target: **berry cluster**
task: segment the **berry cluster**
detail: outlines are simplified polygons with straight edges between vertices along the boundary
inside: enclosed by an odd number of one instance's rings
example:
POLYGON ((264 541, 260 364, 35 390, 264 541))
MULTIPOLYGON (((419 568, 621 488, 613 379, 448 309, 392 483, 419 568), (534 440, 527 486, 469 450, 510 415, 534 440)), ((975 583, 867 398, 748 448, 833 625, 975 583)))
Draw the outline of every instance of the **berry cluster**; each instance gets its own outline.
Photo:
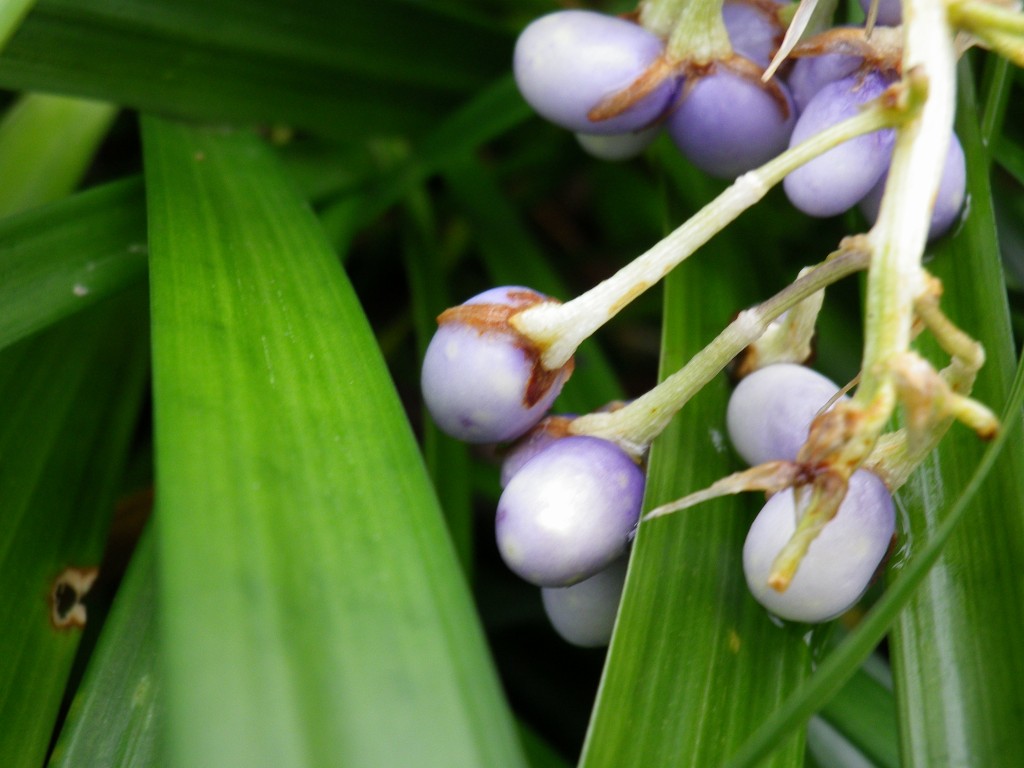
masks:
MULTIPOLYGON (((575 133, 584 149, 602 159, 624 159, 640 153, 663 128, 692 164, 714 177, 732 179, 763 164, 788 147, 792 147, 855 114, 899 79, 899 48, 892 35, 876 34, 869 40, 862 29, 846 28, 830 30, 797 47, 795 62, 779 78, 762 79, 785 32, 779 13, 782 6, 753 0, 731 0, 721 8, 721 24, 728 38, 711 54, 687 44, 687 29, 675 29, 667 39, 644 27, 642 13, 639 21, 581 10, 558 11, 533 21, 520 35, 514 53, 514 73, 523 97, 542 117, 575 133)), ((890 128, 850 139, 791 173, 785 180, 785 192, 795 207, 811 216, 833 216, 858 204, 870 222, 876 219, 893 147, 894 133, 890 128)), ((962 207, 965 191, 965 167, 962 149, 954 134, 928 236, 934 239, 952 227, 962 207)), ((880 4, 878 22, 899 24, 899 2, 880 4)))
MULTIPOLYGON (((749 345, 751 368, 730 399, 726 421, 733 446, 754 467, 648 513, 655 518, 725 493, 762 489, 773 493, 749 530, 742 556, 750 591, 769 611, 785 619, 814 622, 832 619, 861 598, 895 536, 893 491, 936 444, 954 418, 989 436, 999 427, 993 413, 968 397, 984 353, 937 308, 942 285, 919 266, 926 235, 933 238, 954 224, 964 199, 964 155, 955 135, 950 135, 941 182, 939 170, 952 117, 950 92, 931 97, 945 81, 901 73, 900 36, 890 29, 835 28, 799 44, 773 79, 783 30, 780 7, 770 0, 650 3, 642 5, 637 21, 584 11, 555 12, 528 25, 515 47, 515 77, 524 96, 542 116, 578 134, 583 146, 611 158, 636 153, 663 128, 695 164, 714 176, 741 176, 706 207, 613 276, 565 304, 518 285, 492 289, 442 313, 421 371, 424 400, 440 428, 469 443, 508 443, 495 526, 498 548, 509 569, 543 590, 543 603, 556 629, 569 641, 590 646, 608 641, 623 583, 625 559, 639 521, 645 483, 642 461, 652 441, 695 393, 749 345), (831 216, 859 204, 867 217, 880 219, 869 234, 845 238, 839 249, 775 296, 744 312, 687 364, 649 392, 613 412, 544 419, 573 370, 573 355, 579 344, 780 182, 794 205, 811 215, 831 216), (869 266, 868 294, 882 307, 866 317, 864 363, 856 396, 847 399, 832 382, 802 366, 782 361, 804 360, 826 285, 869 266), (908 349, 909 329, 916 324, 931 333, 955 363, 941 373, 908 349), (883 435, 897 403, 907 409, 908 427, 883 435), (889 259, 872 263, 880 248, 888 248, 889 259), (644 11, 657 6, 668 12, 656 18, 644 11), (932 191, 911 199, 915 185, 932 191)), ((934 66, 952 74, 953 62, 940 48, 915 50, 907 37, 909 62, 936 49, 934 66)), ((893 8, 881 3, 879 18, 891 22, 893 8)))
MULTIPOLYGON (((743 564, 748 586, 756 600, 776 616, 793 621, 824 622, 844 612, 860 598, 886 555, 895 530, 895 513, 891 495, 880 477, 864 469, 851 476, 846 494, 834 518, 811 545, 789 587, 781 593, 769 585, 774 561, 795 530, 809 502, 810 493, 797 494, 790 487, 772 496, 752 523, 743 547, 743 564)), ((839 388, 825 377, 805 367, 793 364, 774 364, 753 372, 741 381, 730 398, 727 413, 727 428, 735 450, 749 464, 796 460, 816 416, 839 398, 839 388)))
POLYGON ((544 118, 577 134, 585 150, 605 159, 621 159, 639 153, 656 135, 662 123, 682 152, 706 173, 728 179, 761 164, 785 148, 796 114, 785 84, 761 82, 760 77, 783 30, 775 13, 763 5, 732 2, 725 5, 722 18, 733 48, 722 58, 698 63, 673 60, 662 38, 631 20, 583 10, 557 11, 534 21, 520 35, 514 53, 514 71, 522 96, 544 118))
POLYGON ((503 475, 509 478, 498 503, 495 528, 499 552, 510 569, 526 581, 541 587, 543 604, 550 621, 561 636, 573 644, 588 647, 608 644, 625 578, 626 555, 639 521, 645 483, 643 470, 613 442, 586 436, 552 436, 541 424, 537 431, 546 437, 536 440, 527 437, 522 448, 514 446, 503 467, 503 475))
POLYGON ((527 581, 544 588, 544 605, 556 629, 571 642, 586 646, 608 641, 625 570, 615 562, 625 555, 639 519, 645 476, 636 462, 613 442, 593 437, 568 435, 567 417, 552 417, 539 424, 572 371, 572 361, 551 372, 543 367, 537 347, 513 330, 508 319, 518 311, 552 300, 529 289, 515 286, 490 289, 443 313, 424 359, 421 382, 424 399, 437 424, 446 432, 469 443, 497 443, 518 440, 509 449, 501 471, 504 490, 498 504, 495 528, 499 552, 510 569, 527 581), (613 605, 604 605, 615 594, 613 605))

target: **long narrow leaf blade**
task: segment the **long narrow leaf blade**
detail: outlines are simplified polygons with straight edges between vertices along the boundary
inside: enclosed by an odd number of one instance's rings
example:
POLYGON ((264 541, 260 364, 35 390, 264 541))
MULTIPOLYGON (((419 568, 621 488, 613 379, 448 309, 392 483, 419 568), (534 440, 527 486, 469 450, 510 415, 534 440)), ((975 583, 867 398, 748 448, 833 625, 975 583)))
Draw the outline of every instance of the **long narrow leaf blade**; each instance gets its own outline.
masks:
POLYGON ((97 574, 120 473, 139 406, 147 360, 145 318, 138 292, 112 300, 4 351, 0 358, 0 400, 5 406, 0 426, 0 583, 4 596, 0 609, 0 763, 8 768, 40 765, 45 756, 87 612, 81 602, 97 574))
MULTIPOLYGON (((751 514, 750 499, 724 499, 641 525, 632 558, 624 596, 581 763, 585 768, 636 766, 718 766, 806 674, 810 652, 799 632, 772 624, 766 612, 751 599, 742 574, 741 549, 751 514)), ((645 505, 649 508, 707 485, 735 469, 723 432, 727 385, 723 375, 708 385, 688 404, 652 448, 645 505)), ((717 251, 700 254, 668 277, 663 342, 663 376, 674 371, 713 337, 743 303, 720 260, 728 255, 717 251)), ((769 765, 799 765, 803 754, 803 733, 797 730, 769 765)))
POLYGON ((145 768, 158 764, 162 756, 159 741, 164 716, 157 656, 156 568, 153 537, 150 529, 140 540, 109 615, 49 762, 50 768, 145 768))
MULTIPOLYGON (((1019 651, 1024 628, 1024 518, 1024 442, 1010 439, 986 484, 977 494, 960 526, 895 627, 893 649, 904 766, 966 765, 1007 766, 1017 761, 1012 749, 1024 718, 1024 661, 1019 651)), ((988 160, 979 135, 969 76, 961 76, 959 134, 970 164, 970 212, 961 232, 943 247, 928 267, 944 281, 943 309, 957 322, 985 345, 989 358, 976 383, 974 395, 998 411, 1003 407, 1011 384, 1015 356, 988 179, 988 160)), ((971 433, 957 425, 901 492, 906 511, 908 547, 935 529, 970 478, 986 447, 971 433)), ((944 357, 928 346, 937 361, 944 357)))
POLYGON ((137 178, 98 188, 50 205, 0 220, 0 335, 0 349, 141 279, 146 271, 145 216, 142 183, 137 178))
POLYGON ((11 106, 0 123, 0 161, 4 182, 0 187, 0 209, 8 213, 26 209, 61 197, 79 184, 95 152, 118 112, 112 104, 41 94, 26 94, 11 106))
POLYGON ((166 669, 170 765, 379 766, 495 766, 523 764, 513 724, 504 704, 473 608, 414 440, 359 304, 315 219, 294 192, 269 151, 251 135, 192 128, 149 118, 143 127, 150 233, 162 645, 166 669))
POLYGON ((282 3, 272 0, 98 0, 40 0, 0 56, 0 86, 15 90, 42 90, 99 99, 151 111, 210 120, 280 122, 344 137, 419 130, 507 66, 511 43, 499 31, 419 3, 385 0, 368 3, 304 0, 282 3))

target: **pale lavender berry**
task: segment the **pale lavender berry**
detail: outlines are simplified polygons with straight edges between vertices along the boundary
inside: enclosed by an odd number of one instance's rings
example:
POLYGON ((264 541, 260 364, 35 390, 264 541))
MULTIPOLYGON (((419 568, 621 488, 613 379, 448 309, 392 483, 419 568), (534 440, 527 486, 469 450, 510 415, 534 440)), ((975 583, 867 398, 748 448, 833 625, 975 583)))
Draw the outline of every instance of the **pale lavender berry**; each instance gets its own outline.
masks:
POLYGON ((499 552, 510 569, 526 581, 541 586, 565 587, 591 577, 625 553, 638 523, 644 488, 644 474, 631 458, 614 443, 588 436, 571 436, 556 441, 528 461, 511 479, 501 495, 496 516, 496 536, 499 552))
MULTIPOLYGON (((879 0, 878 5, 878 10, 876 18, 876 24, 883 26, 899 26, 902 22, 902 5, 901 0, 879 0)), ((871 0, 859 0, 859 3, 866 16, 868 14, 871 3, 871 0)))
POLYGON ((608 567, 587 579, 569 587, 545 587, 541 589, 543 606, 550 622, 560 636, 569 643, 582 647, 606 647, 611 638, 625 580, 628 558, 621 558, 608 567))
POLYGON ((633 132, 618 134, 595 134, 575 133, 577 140, 581 147, 590 155, 597 158, 610 161, 619 161, 631 159, 642 153, 654 140, 660 131, 661 126, 656 124, 633 132))
MULTIPOLYGON (((784 619, 803 622, 822 622, 836 617, 852 607, 864 593, 887 552, 895 530, 895 514, 892 496, 880 478, 869 471, 859 470, 850 478, 848 491, 836 515, 811 544, 788 588, 780 593, 768 585, 773 562, 795 530, 799 514, 792 489, 781 491, 770 498, 751 525, 743 547, 744 573, 750 590, 756 600, 773 614, 784 619)), ((805 507, 812 494, 805 491, 800 502, 805 507)))
POLYGON ((513 443, 506 452, 502 461, 500 472, 500 485, 503 489, 515 474, 530 460, 557 440, 561 439, 569 435, 568 429, 572 419, 573 415, 555 415, 544 418, 535 426, 513 443))
POLYGON ((572 360, 558 371, 547 371, 541 366, 537 349, 508 324, 508 317, 516 312, 548 299, 532 290, 520 287, 502 287, 485 291, 440 316, 438 328, 426 351, 422 369, 421 385, 425 403, 439 427, 452 436, 471 443, 503 442, 521 436, 545 415, 572 371, 572 360))
POLYGON ((863 65, 863 57, 836 53, 828 53, 817 56, 805 57, 796 59, 786 79, 798 111, 802 113, 812 98, 826 85, 851 76, 863 65))
POLYGON ((765 163, 786 148, 796 117, 795 109, 785 84, 765 85, 755 78, 744 76, 719 65, 714 73, 688 82, 682 101, 667 121, 667 129, 673 140, 690 162, 708 174, 720 178, 734 178, 765 163))
MULTIPOLYGON (((894 130, 886 129, 852 138, 818 156, 788 175, 783 182, 785 192, 794 206, 811 216, 824 217, 836 215, 852 207, 868 193, 888 167, 895 138, 894 130)), ((829 83, 815 94, 797 121, 790 139, 790 148, 859 112, 863 105, 881 95, 891 82, 891 77, 876 71, 869 72, 829 83)))
MULTIPOLYGON (((966 194, 966 164, 964 152, 956 135, 952 134, 935 203, 930 220, 928 236, 929 240, 937 238, 949 231, 958 219, 963 206, 966 194)), ((888 175, 887 171, 883 177, 860 203, 859 208, 872 225, 877 219, 888 175)))
POLYGON ((663 53, 664 45, 657 36, 640 26, 624 19, 590 11, 568 10, 549 14, 534 21, 523 30, 516 43, 513 66, 516 82, 523 97, 542 117, 573 132, 589 134, 621 134, 642 129, 657 120, 667 107, 676 87, 675 78, 666 78, 649 93, 621 114, 605 120, 594 121, 587 115, 607 98, 631 86, 663 53))
POLYGON ((736 451, 750 466, 778 460, 793 461, 807 438, 812 421, 839 392, 839 387, 826 377, 807 367, 789 363, 778 363, 756 370, 740 381, 730 397, 726 413, 727 430, 736 451))
POLYGON ((735 52, 749 59, 764 69, 769 64, 781 41, 784 31, 774 8, 754 3, 738 1, 725 3, 722 8, 722 17, 732 46, 735 52))

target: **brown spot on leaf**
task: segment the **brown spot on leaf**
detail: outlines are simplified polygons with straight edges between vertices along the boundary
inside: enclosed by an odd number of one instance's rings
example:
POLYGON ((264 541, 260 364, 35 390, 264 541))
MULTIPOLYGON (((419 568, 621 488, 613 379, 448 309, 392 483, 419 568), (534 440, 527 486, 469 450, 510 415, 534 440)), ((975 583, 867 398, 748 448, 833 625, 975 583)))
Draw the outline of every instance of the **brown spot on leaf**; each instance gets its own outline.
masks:
POLYGON ((84 628, 87 616, 85 605, 81 602, 91 588, 98 575, 98 568, 94 567, 81 568, 75 567, 68 567, 57 576, 50 591, 49 599, 51 623, 55 629, 62 630, 77 628, 84 628))

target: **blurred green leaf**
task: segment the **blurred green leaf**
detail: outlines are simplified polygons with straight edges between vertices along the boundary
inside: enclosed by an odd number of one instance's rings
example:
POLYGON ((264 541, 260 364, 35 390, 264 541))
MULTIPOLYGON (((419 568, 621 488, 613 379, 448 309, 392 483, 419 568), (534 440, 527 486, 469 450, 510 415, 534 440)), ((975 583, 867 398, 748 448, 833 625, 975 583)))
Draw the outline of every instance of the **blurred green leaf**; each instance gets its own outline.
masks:
MULTIPOLYGON (((447 294, 444 278, 445 273, 437 241, 436 224, 433 219, 428 195, 422 189, 409 195, 405 206, 407 223, 404 229, 403 252, 406 277, 409 282, 416 340, 416 362, 421 361, 437 326, 435 317, 452 303, 447 294)), ((468 577, 473 573, 473 521, 472 494, 468 470, 469 450, 467 445, 442 433, 429 417, 423 419, 423 453, 461 563, 468 577)))
POLYGON ((149 530, 139 541, 128 570, 118 590, 114 605, 104 624, 100 639, 70 709, 49 763, 50 768, 147 768, 162 764, 162 752, 159 743, 164 717, 157 654, 157 596, 153 534, 149 530))
POLYGON ((449 114, 407 152, 403 146, 398 157, 388 157, 385 172, 371 182, 370 188, 354 196, 350 193, 325 207, 321 215, 325 228, 336 247, 344 251, 355 233, 369 224, 418 185, 450 163, 458 161, 474 151, 482 144, 505 132, 532 114, 520 95, 511 76, 503 75, 449 114))
POLYGON ((0 187, 0 210, 12 213, 60 198, 79 184, 97 148, 107 132, 117 112, 117 108, 109 104, 41 94, 25 94, 6 111, 0 126, 0 161, 4 182, 0 187))
POLYGON ((4 595, 0 610, 0 723, 0 766, 39 766, 45 757, 86 614, 80 602, 95 578, 133 425, 137 417, 146 367, 146 321, 138 291, 108 300, 34 337, 7 348, 0 356, 0 402, 4 402, 4 418, 0 423, 0 586, 4 595))
MULTIPOLYGON (((1024 441, 1010 440, 986 483, 969 506, 967 521, 954 532, 942 555, 894 627, 892 649, 905 766, 963 765, 1009 766, 1018 762, 1013 753, 1024 714, 1024 660, 1018 650, 1024 632, 1024 479, 1024 441)), ((942 306, 951 319, 984 345, 988 359, 975 384, 973 395, 999 412, 1006 402, 1014 370, 1015 355, 993 211, 986 152, 979 133, 971 76, 965 67, 960 78, 958 131, 968 159, 970 212, 956 236, 944 242, 928 266, 944 283, 942 306)), ((915 547, 945 520, 952 501, 961 494, 984 451, 984 445, 969 431, 955 424, 946 438, 902 490, 904 550, 913 558, 915 547)), ((929 339, 920 345, 940 364, 948 360, 929 339)))
POLYGON ((0 304, 4 309, 0 316, 0 349, 141 279, 146 269, 144 201, 141 180, 131 179, 110 184, 25 213, 0 220, 0 304))
POLYGON ((271 153, 253 135, 175 125, 149 117, 143 127, 150 220, 162 656, 166 678, 171 765, 499 766, 523 764, 515 729, 499 689, 473 607, 414 440, 361 309, 317 222, 295 193, 271 153))
POLYGON ((429 4, 398 0, 377 0, 371 3, 302 0, 284 3, 269 0, 114 0, 40 0, 0 56, 0 86, 14 90, 40 90, 99 99, 153 112, 221 121, 286 123, 327 135, 343 137, 418 132, 509 65, 512 40, 506 33, 429 4))
POLYGON ((0 50, 2 50, 8 40, 36 0, 4 0, 0 5, 0 50))

